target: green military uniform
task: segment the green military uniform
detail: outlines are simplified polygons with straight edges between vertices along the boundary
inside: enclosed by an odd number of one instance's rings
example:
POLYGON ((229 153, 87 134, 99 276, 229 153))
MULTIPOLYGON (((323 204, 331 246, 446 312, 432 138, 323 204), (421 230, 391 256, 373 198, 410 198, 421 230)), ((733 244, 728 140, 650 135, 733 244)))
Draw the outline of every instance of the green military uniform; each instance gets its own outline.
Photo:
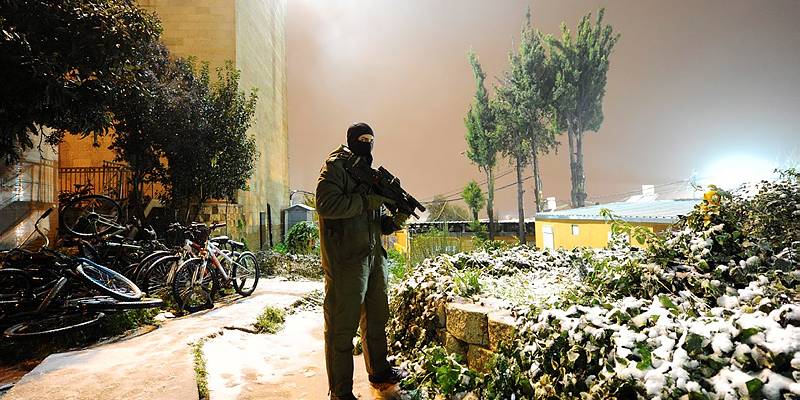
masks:
POLYGON ((321 171, 316 191, 316 205, 320 220, 321 256, 325 277, 325 298, 324 303, 326 364, 329 382, 329 388, 334 396, 342 396, 351 393, 353 381, 353 338, 360 323, 366 370, 372 377, 387 373, 391 369, 387 359, 387 342, 385 328, 389 313, 387 295, 388 273, 386 263, 386 253, 381 244, 381 234, 388 234, 398 229, 391 218, 382 214, 381 210, 368 210, 366 196, 370 191, 369 187, 356 181, 345 169, 345 164, 352 153, 344 145, 330 155, 321 171))

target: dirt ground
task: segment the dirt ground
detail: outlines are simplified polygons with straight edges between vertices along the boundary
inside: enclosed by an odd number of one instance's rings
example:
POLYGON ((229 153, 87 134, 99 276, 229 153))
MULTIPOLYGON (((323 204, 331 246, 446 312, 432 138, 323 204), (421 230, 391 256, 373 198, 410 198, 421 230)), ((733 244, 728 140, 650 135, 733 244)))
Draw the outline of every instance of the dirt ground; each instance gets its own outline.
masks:
MULTIPOLYGON (((272 279, 261 281, 254 296, 212 310, 168 321, 153 332, 126 340, 79 351, 51 355, 24 377, 0 399, 5 400, 46 400, 161 399, 178 400, 198 398, 191 344, 202 338, 209 337, 204 346, 204 355, 207 361, 208 383, 211 400, 232 399, 327 399, 327 382, 324 359, 323 321, 321 312, 305 311, 288 316, 284 329, 274 335, 261 335, 228 328, 249 326, 267 305, 286 307, 311 290, 323 288, 321 282, 293 282, 272 279)), ((392 398, 391 394, 374 394, 368 384, 362 356, 355 359, 355 392, 361 399, 392 398)))

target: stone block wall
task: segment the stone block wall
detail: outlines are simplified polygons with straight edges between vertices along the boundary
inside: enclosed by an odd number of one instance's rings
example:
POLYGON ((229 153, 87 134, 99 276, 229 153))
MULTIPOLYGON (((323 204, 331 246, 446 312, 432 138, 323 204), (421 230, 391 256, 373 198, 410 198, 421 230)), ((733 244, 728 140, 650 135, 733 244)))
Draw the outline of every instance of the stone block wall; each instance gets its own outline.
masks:
MULTIPOLYGON (((226 235, 235 240, 241 240, 246 238, 242 225, 243 217, 243 206, 239 204, 232 204, 221 202, 206 202, 200 209, 197 219, 201 222, 208 224, 224 222, 227 225, 212 232, 212 236, 226 235)), ((252 249, 258 246, 258 240, 254 243, 247 240, 248 247, 252 249)))
POLYGON ((286 40, 285 27, 287 8, 286 0, 137 0, 140 6, 157 14, 163 25, 162 39, 173 54, 182 57, 194 56, 200 61, 208 61, 212 71, 231 60, 241 72, 240 89, 248 92, 255 87, 258 95, 254 125, 248 130, 255 138, 260 157, 256 161, 253 175, 248 183, 249 190, 240 192, 237 200, 242 206, 241 210, 244 227, 242 234, 253 247, 259 244, 260 226, 260 214, 270 206, 273 237, 277 240, 281 237, 282 229, 281 211, 289 205, 288 142, 288 115, 286 61, 286 40))
POLYGON ((506 311, 494 309, 470 303, 447 303, 437 315, 440 330, 439 339, 442 345, 449 353, 461 355, 466 361, 468 367, 482 373, 488 372, 488 366, 495 353, 500 347, 502 343, 507 343, 513 339, 517 329, 514 318, 506 311))

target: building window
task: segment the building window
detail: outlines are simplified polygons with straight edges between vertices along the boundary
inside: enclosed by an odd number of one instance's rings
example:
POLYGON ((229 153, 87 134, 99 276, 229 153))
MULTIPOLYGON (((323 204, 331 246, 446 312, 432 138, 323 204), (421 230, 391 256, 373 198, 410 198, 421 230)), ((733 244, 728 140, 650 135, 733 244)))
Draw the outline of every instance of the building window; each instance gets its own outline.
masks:
POLYGON ((571 227, 572 235, 574 236, 578 236, 580 233, 580 229, 579 225, 573 224, 571 227))

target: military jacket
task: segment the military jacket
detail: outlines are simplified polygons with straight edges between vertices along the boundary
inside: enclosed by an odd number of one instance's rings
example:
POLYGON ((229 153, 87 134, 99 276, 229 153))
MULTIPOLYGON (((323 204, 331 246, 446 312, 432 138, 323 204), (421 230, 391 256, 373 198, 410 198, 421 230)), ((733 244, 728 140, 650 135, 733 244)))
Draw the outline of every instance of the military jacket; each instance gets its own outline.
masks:
POLYGON ((397 228, 390 217, 383 214, 382 210, 368 210, 366 196, 372 191, 368 186, 355 180, 347 170, 345 164, 353 153, 345 146, 341 146, 331 153, 321 170, 316 190, 316 204, 320 225, 321 255, 323 266, 327 268, 338 266, 342 267, 353 266, 381 266, 385 263, 386 251, 382 248, 381 235, 391 233, 397 228))

